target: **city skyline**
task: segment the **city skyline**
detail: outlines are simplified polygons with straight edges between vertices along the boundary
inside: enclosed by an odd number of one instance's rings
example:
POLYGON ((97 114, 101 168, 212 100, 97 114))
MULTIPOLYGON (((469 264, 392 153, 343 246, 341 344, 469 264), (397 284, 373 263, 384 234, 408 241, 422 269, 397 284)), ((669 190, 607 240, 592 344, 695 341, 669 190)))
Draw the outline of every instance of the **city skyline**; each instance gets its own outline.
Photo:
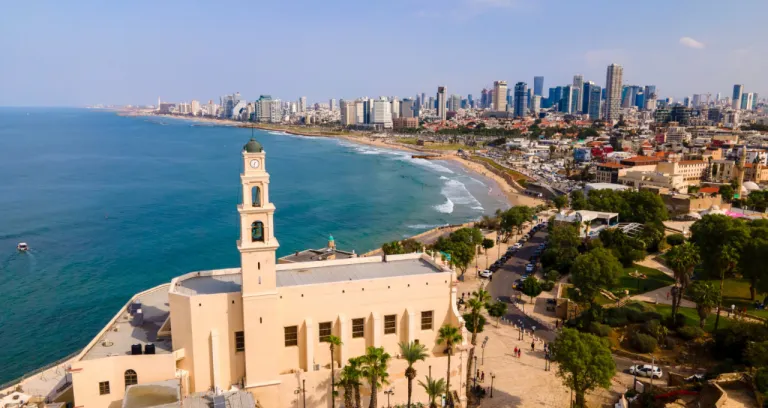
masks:
MULTIPOLYGON (((151 104, 159 95, 165 100, 215 99, 223 92, 239 92, 251 100, 264 93, 290 101, 306 95, 310 103, 367 96, 394 95, 404 98, 422 92, 433 93, 437 85, 445 85, 458 95, 476 94, 497 80, 535 84, 533 76, 544 76, 544 88, 571 83, 575 73, 604 87, 605 67, 613 62, 624 67, 624 84, 656 84, 659 97, 681 98, 698 93, 730 94, 733 84, 744 84, 749 91, 765 95, 768 81, 759 74, 766 68, 765 45, 749 39, 760 37, 758 18, 768 10, 768 4, 752 1, 713 12, 704 7, 689 7, 686 2, 665 4, 664 14, 654 2, 630 9, 628 5, 588 1, 573 4, 562 2, 551 8, 536 0, 456 0, 445 2, 426 0, 415 3, 399 1, 384 5, 340 1, 329 4, 301 2, 290 7, 270 2, 234 14, 214 4, 151 3, 145 2, 117 5, 60 4, 32 5, 17 2, 0 17, 0 35, 11 40, 0 45, 7 64, 0 65, 0 75, 14 80, 0 82, 0 106, 78 106, 90 104, 151 104), (539 33, 533 40, 518 44, 515 53, 498 53, 496 41, 483 41, 482 29, 515 16, 524 17, 514 30, 539 33), (271 45, 250 53, 248 44, 219 33, 222 27, 256 27, 279 34, 271 45), (374 43, 382 58, 396 58, 420 68, 397 72, 353 55, 338 57, 342 37, 352 49, 364 50, 374 43), (601 19, 601 30, 563 31, 571 25, 558 23, 586 9, 601 19), (626 20, 617 17, 631 12, 636 21, 652 21, 666 30, 649 30, 641 35, 624 27, 626 20), (409 30, 368 30, 369 22, 407 27, 409 30), (739 24, 739 33, 714 28, 739 24), (453 60, 460 55, 472 55, 462 63, 453 60), (349 36, 344 34, 364 30, 365 36, 349 36), (517 55, 524 55, 526 63, 520 64, 517 55), (544 23, 555 30, 540 30, 544 23)), ((502 32, 500 36, 514 38, 515 32, 502 32)))

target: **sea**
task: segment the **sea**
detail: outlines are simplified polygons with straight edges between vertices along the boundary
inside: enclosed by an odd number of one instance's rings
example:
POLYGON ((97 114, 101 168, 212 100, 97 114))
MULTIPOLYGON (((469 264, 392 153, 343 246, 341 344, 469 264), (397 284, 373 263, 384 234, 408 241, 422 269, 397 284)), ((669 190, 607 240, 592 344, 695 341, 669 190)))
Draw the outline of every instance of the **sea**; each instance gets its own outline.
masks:
POLYGON ((483 176, 469 172, 456 162, 414 159, 406 152, 368 146, 331 138, 295 136, 284 133, 218 126, 162 117, 128 117, 101 110, 53 108, 0 108, 0 384, 82 349, 132 295, 186 272, 239 266, 237 205, 241 199, 242 146, 253 136, 263 145, 267 155, 265 168, 271 175, 270 198, 276 207, 274 232, 280 243, 278 257, 303 249, 325 247, 331 235, 340 249, 362 253, 380 247, 382 243, 411 236, 436 226, 465 222, 509 206, 498 185, 483 176), (18 242, 27 242, 31 249, 24 254, 16 249, 18 242))

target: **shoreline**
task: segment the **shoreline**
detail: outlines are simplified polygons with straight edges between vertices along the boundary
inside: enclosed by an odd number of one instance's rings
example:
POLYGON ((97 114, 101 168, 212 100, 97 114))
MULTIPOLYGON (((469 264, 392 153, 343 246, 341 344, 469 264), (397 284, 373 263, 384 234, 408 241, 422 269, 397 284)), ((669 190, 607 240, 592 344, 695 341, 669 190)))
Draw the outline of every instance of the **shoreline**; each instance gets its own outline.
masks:
POLYGON ((510 205, 515 206, 525 205, 533 207, 540 204, 545 204, 545 200, 539 200, 521 193, 517 190, 518 186, 511 185, 506 179, 491 171, 481 164, 459 157, 456 151, 437 151, 407 146, 400 143, 371 138, 368 134, 354 134, 306 129, 297 130, 285 125, 273 126, 254 123, 247 123, 226 119, 195 117, 183 117, 167 114, 156 114, 144 112, 126 111, 117 111, 118 116, 139 117, 158 117, 202 123, 206 123, 218 126, 260 129, 266 131, 282 132, 292 135, 301 136, 334 138, 364 145, 388 149, 398 150, 416 154, 421 153, 435 154, 440 156, 439 160, 449 160, 458 163, 468 171, 493 180, 499 186, 510 205))

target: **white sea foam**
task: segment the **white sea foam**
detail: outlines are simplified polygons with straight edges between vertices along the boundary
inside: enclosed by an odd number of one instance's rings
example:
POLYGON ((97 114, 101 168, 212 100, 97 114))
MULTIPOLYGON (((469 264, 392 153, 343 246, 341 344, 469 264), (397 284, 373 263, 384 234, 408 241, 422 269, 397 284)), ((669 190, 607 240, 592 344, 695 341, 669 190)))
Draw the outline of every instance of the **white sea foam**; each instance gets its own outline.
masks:
POLYGON ((445 203, 433 206, 439 212, 449 214, 453 212, 454 208, 454 203, 449 199, 447 199, 445 203))
POLYGON ((474 197, 462 182, 454 179, 448 179, 441 190, 441 193, 446 199, 445 203, 434 206, 436 210, 442 213, 452 213, 456 205, 465 205, 475 210, 483 210, 482 204, 474 197))
POLYGON ((431 160, 423 159, 410 159, 409 157, 409 161, 415 164, 432 170, 440 173, 453 174, 455 173, 452 170, 431 160))
POLYGON ((448 178, 444 176, 440 176, 440 180, 448 180, 448 178))
POLYGON ((412 225, 408 225, 407 227, 411 229, 427 230, 448 225, 449 224, 414 224, 412 225))

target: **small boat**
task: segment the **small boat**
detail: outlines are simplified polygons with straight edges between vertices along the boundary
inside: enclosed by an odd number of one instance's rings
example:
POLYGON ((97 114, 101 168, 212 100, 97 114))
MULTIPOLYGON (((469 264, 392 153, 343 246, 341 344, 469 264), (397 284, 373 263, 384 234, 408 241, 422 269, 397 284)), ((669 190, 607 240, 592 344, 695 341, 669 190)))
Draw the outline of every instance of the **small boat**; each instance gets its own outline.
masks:
POLYGON ((17 245, 17 250, 20 251, 25 252, 29 250, 29 247, 27 243, 22 242, 17 245))

